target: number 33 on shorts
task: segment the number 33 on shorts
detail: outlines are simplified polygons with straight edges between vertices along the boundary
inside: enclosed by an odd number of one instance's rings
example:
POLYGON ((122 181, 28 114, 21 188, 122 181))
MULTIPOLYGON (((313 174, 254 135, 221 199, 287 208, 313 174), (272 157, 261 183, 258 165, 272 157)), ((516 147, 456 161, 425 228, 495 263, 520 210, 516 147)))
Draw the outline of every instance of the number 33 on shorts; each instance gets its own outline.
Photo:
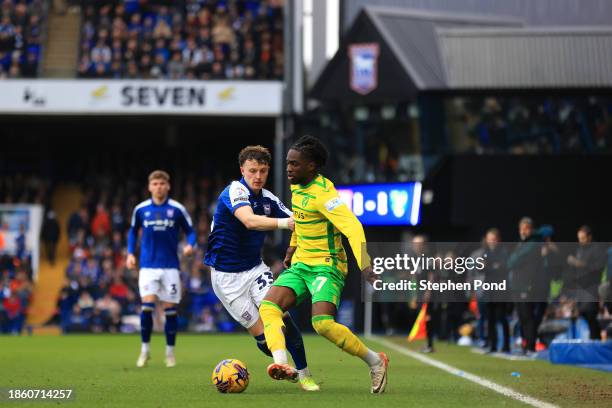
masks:
POLYGON ((268 271, 269 272, 264 272, 263 274, 259 275, 255 282, 259 285, 258 290, 262 290, 263 288, 272 284, 274 280, 273 278, 273 274, 272 273, 268 271))

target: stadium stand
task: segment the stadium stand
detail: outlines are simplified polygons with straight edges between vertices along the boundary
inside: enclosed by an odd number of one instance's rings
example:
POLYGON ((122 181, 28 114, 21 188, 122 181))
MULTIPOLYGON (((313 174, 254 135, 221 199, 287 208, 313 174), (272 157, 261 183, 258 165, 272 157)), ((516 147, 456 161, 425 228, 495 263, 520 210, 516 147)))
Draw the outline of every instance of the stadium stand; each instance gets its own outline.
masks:
POLYGON ((577 98, 529 98, 491 97, 487 98, 454 98, 450 115, 458 118, 468 138, 462 140, 471 140, 471 146, 464 149, 457 145, 456 151, 470 151, 481 154, 490 153, 533 154, 600 153, 609 153, 612 145, 612 105, 608 98, 589 97, 577 98))
POLYGON ((41 43, 43 35, 43 26, 46 9, 46 3, 41 0, 3 0, 0 6, 0 79, 9 78, 33 78, 38 76, 38 70, 41 59, 41 43))
MULTIPOLYGON (((0 333, 19 334, 26 325, 26 317, 33 301, 34 286, 32 282, 33 273, 31 248, 27 247, 25 237, 22 233, 16 237, 17 253, 8 253, 5 249, 7 245, 5 233, 7 226, 0 223, 0 333)), ((53 189, 52 182, 37 174, 14 173, 10 171, 11 166, 6 160, 2 169, 5 175, 0 178, 0 203, 6 204, 23 203, 40 204, 47 207, 53 189)))
POLYGON ((84 2, 78 76, 82 78, 180 79, 281 79, 283 74, 283 22, 281 2, 248 0, 210 1, 187 0, 183 1, 126 1, 120 2, 108 1, 84 2))

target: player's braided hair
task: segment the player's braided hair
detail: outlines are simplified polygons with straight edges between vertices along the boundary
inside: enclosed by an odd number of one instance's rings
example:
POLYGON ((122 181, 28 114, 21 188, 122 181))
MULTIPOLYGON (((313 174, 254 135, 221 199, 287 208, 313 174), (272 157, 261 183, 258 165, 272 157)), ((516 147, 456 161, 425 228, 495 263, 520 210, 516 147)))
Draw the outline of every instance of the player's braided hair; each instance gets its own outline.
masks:
POLYGON ((317 170, 321 168, 326 164, 329 154, 327 148, 322 144, 320 140, 314 137, 309 135, 305 135, 296 141, 291 147, 291 149, 299 151, 303 155, 309 160, 311 160, 315 163, 317 170))

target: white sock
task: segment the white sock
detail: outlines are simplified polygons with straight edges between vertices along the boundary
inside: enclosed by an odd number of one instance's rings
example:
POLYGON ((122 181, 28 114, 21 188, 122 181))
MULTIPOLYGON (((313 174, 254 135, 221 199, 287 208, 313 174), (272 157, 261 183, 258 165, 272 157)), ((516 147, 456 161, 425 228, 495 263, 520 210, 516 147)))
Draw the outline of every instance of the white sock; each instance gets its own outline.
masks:
POLYGON ((311 375, 309 370, 306 366, 306 368, 299 370, 298 371, 298 376, 300 380, 306 377, 310 377, 311 375))
POLYGON ((288 364, 287 354, 286 350, 280 349, 281 350, 272 351, 273 358, 275 363, 278 364, 288 364))
POLYGON ((169 355, 174 354, 174 350, 175 346, 172 346, 166 345, 166 355, 169 355))
POLYGON ((370 367, 373 367, 378 365, 381 363, 381 359, 379 355, 375 352, 369 349, 366 355, 363 359, 370 367))
POLYGON ((141 353, 149 353, 150 351, 150 343, 141 343, 141 353))

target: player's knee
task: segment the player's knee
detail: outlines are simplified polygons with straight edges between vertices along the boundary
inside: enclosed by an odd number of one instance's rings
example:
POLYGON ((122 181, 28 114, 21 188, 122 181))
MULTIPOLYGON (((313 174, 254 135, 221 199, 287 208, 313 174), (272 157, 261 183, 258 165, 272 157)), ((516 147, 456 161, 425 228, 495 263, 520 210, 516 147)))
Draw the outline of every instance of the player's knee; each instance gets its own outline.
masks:
POLYGON ((316 316, 312 318, 312 325, 317 334, 326 337, 329 332, 334 325, 335 321, 332 316, 327 316, 321 320, 321 316, 316 316))
POLYGON ((155 308, 155 304, 151 302, 144 302, 146 303, 142 303, 141 310, 146 313, 151 313, 153 312, 155 308))
POLYGON ((280 307, 276 304, 268 301, 263 301, 259 309, 260 316, 264 322, 269 320, 278 318, 282 320, 283 313, 280 307))

